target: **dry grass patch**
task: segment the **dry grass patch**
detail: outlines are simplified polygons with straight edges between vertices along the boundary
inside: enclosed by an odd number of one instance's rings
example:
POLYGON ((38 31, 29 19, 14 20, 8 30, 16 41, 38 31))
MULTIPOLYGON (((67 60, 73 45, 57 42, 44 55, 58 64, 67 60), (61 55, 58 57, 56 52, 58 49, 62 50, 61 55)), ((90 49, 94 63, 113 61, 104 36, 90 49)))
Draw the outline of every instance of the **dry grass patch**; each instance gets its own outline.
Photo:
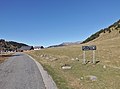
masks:
POLYGON ((0 54, 0 63, 4 62, 7 58, 12 56, 11 52, 10 54, 0 54))
POLYGON ((0 57, 0 63, 1 63, 7 58, 0 57))
MULTIPOLYGON (((98 45, 96 42, 96 44, 98 48, 96 52, 96 59, 100 61, 101 62, 95 65, 91 64, 83 65, 82 62, 82 56, 81 45, 69 46, 65 47, 55 48, 46 49, 38 51, 33 51, 30 53, 28 53, 43 65, 43 66, 53 78, 57 85, 59 89, 119 89, 120 85, 119 86, 120 80, 120 73, 119 69, 113 68, 108 66, 105 68, 104 69, 103 65, 110 65, 119 66, 120 62, 119 59, 116 65, 116 61, 113 60, 116 60, 118 53, 115 54, 111 55, 111 48, 105 48, 108 46, 104 46, 98 45), (72 68, 68 70, 64 70, 60 67, 64 65, 66 65, 64 64, 70 65, 72 68), (51 61, 51 58, 55 58, 58 60, 55 60, 51 61), (92 81, 91 79, 93 78, 93 80, 96 76, 96 81, 92 81), (46 57, 42 57, 41 55, 45 55, 46 57), (95 76, 93 77, 87 77, 89 76, 95 76), (103 49, 100 48, 104 47, 103 48, 103 49), (47 57, 47 59, 45 58, 47 57), (77 61, 76 59, 77 57, 77 61)), ((87 57, 86 57, 90 62, 92 59, 92 53, 90 50, 88 53, 87 51, 87 57)), ((112 47, 115 52, 116 47, 112 47)))
MULTIPOLYGON (((80 45, 76 45, 63 47, 54 48, 46 49, 38 51, 34 51, 30 53, 28 53, 32 56, 43 65, 43 66, 53 78, 57 85, 59 89, 119 89, 120 87, 120 35, 118 31, 114 29, 110 32, 107 32, 100 34, 100 36, 96 39, 88 43, 80 45), (99 64, 94 65, 90 63, 83 65, 82 62, 83 62, 82 55, 81 46, 84 45, 95 45, 97 46, 96 55, 96 60, 101 62, 97 63, 99 64), (60 67, 66 64, 71 66, 71 69, 67 70, 64 70, 60 67), (41 55, 46 55, 45 57, 41 57, 41 55), (50 60, 54 58, 58 60, 50 60)), ((92 53, 93 52, 89 51, 85 53, 87 54, 86 58, 88 61, 92 61, 92 53)))

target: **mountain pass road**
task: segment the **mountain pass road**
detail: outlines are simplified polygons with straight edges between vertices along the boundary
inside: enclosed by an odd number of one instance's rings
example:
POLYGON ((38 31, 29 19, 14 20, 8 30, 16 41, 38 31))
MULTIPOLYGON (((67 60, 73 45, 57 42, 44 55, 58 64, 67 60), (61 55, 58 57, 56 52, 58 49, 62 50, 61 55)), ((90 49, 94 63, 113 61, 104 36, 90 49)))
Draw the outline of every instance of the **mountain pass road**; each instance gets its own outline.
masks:
POLYGON ((45 86, 44 81, 43 83, 43 79, 39 70, 35 62, 28 56, 22 53, 17 53, 15 54, 4 62, 5 63, 0 64, 0 89, 46 89, 45 86))

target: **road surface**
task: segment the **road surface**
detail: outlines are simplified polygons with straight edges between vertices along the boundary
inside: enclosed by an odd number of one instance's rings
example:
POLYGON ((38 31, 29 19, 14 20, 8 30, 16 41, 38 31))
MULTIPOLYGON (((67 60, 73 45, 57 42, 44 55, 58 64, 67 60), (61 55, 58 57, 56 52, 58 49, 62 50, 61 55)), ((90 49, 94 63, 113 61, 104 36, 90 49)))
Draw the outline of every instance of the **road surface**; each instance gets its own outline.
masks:
POLYGON ((15 55, 11 57, 3 63, 1 64, 0 65, 0 89, 46 89, 45 86, 44 81, 43 83, 43 79, 37 65, 36 64, 31 58, 24 54, 23 54, 18 53, 16 54, 15 55))

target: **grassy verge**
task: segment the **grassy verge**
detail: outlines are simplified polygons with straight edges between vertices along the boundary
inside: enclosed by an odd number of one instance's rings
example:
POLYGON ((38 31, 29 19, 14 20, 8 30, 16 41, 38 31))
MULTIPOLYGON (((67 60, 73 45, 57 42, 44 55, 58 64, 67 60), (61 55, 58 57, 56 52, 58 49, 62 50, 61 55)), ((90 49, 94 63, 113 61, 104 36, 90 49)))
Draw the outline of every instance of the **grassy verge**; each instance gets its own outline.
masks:
MULTIPOLYGON (((34 57, 37 61, 39 61, 52 77, 56 83, 59 89, 119 89, 120 85, 120 73, 119 69, 114 68, 110 67, 108 67, 104 68, 103 65, 105 60, 103 59, 99 61, 101 62, 95 65, 94 65, 90 63, 86 64, 88 65, 83 65, 82 62, 82 51, 80 51, 80 47, 78 46, 74 46, 70 47, 65 47, 49 49, 46 49, 38 51, 33 51, 30 53, 29 54, 34 57), (64 65, 65 64, 67 64, 71 66, 72 68, 69 70, 64 70, 60 67, 64 65), (93 80, 92 78, 93 76, 93 80), (94 79, 95 77, 95 81, 94 79)), ((91 53, 89 52, 87 52, 87 59, 91 59, 91 53)), ((100 55, 102 54, 103 56, 97 56, 97 59, 104 56, 103 53, 99 53, 100 55)), ((102 51, 104 52, 103 49, 102 51)))
POLYGON ((40 59, 33 54, 29 54, 34 58, 39 62, 40 62, 44 69, 45 70, 49 73, 55 82, 58 88, 61 89, 73 89, 69 87, 67 83, 67 82, 64 77, 58 69, 56 69, 52 66, 51 65, 53 64, 49 64, 45 61, 43 60, 45 59, 40 59))
POLYGON ((66 86, 67 84, 66 79, 65 81, 64 76, 60 76, 58 72, 57 74, 57 70, 56 72, 53 68, 50 67, 52 66, 46 65, 43 66, 46 71, 50 74, 57 85, 60 89, 68 89, 70 88, 66 86))

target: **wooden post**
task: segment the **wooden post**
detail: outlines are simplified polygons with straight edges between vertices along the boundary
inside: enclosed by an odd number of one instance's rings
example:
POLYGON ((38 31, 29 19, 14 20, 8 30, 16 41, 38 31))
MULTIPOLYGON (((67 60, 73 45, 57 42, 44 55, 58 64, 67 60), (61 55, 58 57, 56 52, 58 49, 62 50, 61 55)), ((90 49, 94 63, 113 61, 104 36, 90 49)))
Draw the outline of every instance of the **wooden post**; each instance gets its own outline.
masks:
POLYGON ((86 64, 85 52, 84 50, 83 53, 83 64, 86 64))
POLYGON ((95 50, 93 50, 93 64, 97 63, 96 62, 95 57, 95 50))

